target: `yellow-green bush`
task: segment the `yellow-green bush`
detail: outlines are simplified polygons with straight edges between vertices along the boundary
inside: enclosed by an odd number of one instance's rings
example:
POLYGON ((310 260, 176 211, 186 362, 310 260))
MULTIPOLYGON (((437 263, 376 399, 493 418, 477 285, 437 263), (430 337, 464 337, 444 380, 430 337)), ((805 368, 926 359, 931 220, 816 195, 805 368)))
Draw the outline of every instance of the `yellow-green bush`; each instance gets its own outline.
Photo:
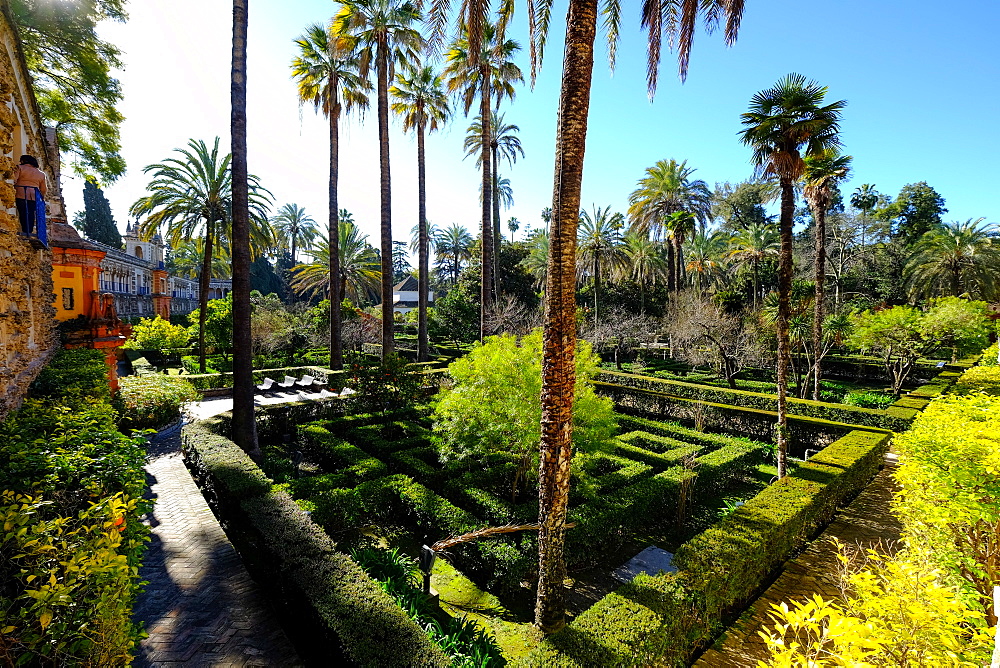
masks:
POLYGON ((181 377, 158 374, 127 376, 120 379, 119 391, 115 398, 115 404, 121 415, 121 428, 126 429, 160 429, 180 416, 180 411, 185 404, 200 399, 200 395, 191 383, 181 377))
POLYGON ((953 390, 955 394, 963 395, 980 391, 995 396, 1000 396, 1000 366, 976 366, 965 371, 956 383, 953 390))

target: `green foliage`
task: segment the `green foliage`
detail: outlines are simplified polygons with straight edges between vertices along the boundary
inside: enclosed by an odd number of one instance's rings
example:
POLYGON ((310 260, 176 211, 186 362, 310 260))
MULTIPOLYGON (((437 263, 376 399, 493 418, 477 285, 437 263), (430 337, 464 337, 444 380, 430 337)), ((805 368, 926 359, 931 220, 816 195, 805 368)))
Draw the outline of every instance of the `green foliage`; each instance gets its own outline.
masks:
MULTIPOLYGON (((508 452, 523 462, 521 474, 526 474, 537 456, 540 437, 542 332, 536 330, 520 340, 510 335, 489 337, 466 356, 448 365, 453 387, 442 390, 435 405, 435 440, 443 459, 478 458, 493 452, 508 452)), ((599 361, 586 341, 578 341, 576 351, 576 377, 573 424, 573 442, 576 450, 590 451, 607 447, 617 428, 612 402, 596 395, 590 381, 598 371, 599 361)))
POLYGON ((368 413, 382 413, 410 406, 421 396, 423 379, 404 357, 394 353, 374 362, 370 362, 360 355, 356 355, 349 360, 350 386, 354 391, 351 401, 359 408, 357 412, 368 413))
POLYGON ((112 70, 123 67, 118 47, 97 37, 96 25, 102 21, 126 21, 125 0, 90 0, 79 2, 53 4, 39 0, 12 0, 10 10, 22 42, 26 63, 32 76, 36 96, 46 124, 59 127, 61 148, 75 156, 71 166, 77 174, 112 182, 125 173, 125 162, 120 153, 119 127, 124 118, 116 108, 122 97, 119 81, 111 75, 112 70))
POLYGON ((981 366, 996 366, 1000 365, 1000 351, 998 351, 998 343, 994 343, 984 350, 980 362, 981 366))
POLYGON ((471 343, 479 337, 479 306, 478 301, 472 298, 466 290, 460 287, 455 287, 442 297, 438 297, 435 301, 432 318, 429 314, 429 330, 432 337, 439 338, 448 338, 458 343, 471 343))
POLYGON ((40 374, 21 408, 0 425, 0 513, 4 527, 0 555, 0 656, 7 665, 119 665, 127 662, 139 632, 131 620, 131 607, 138 588, 137 570, 149 529, 139 520, 151 505, 143 499, 145 453, 138 440, 125 437, 114 427, 115 413, 109 404, 107 371, 102 352, 90 350, 62 350, 40 374))
POLYGON ((190 334, 186 327, 171 324, 158 315, 153 318, 143 318, 133 326, 132 334, 122 347, 126 349, 151 350, 159 350, 169 348, 181 348, 186 347, 190 339, 190 334))
MULTIPOLYGON (((232 293, 224 298, 207 301, 207 312, 205 324, 206 345, 223 350, 229 350, 233 344, 233 336, 232 293)), ((192 331, 191 335, 196 337, 200 314, 200 309, 195 309, 188 316, 192 331)))
MULTIPOLYGON (((935 564, 961 582, 967 595, 978 600, 977 606, 987 614, 991 611, 993 586, 1000 584, 1000 572, 994 555, 1000 550, 1000 432, 1000 397, 977 393, 961 396, 943 396, 933 401, 914 423, 909 431, 896 437, 894 444, 901 456, 896 478, 902 489, 894 509, 903 523, 905 539, 912 549, 927 549, 935 564)), ((963 380, 966 387, 972 383, 973 376, 963 380)), ((989 379, 995 383, 996 375, 993 371, 989 379)))
POLYGON ((120 378, 119 390, 115 397, 115 405, 121 416, 121 428, 127 430, 158 429, 163 427, 180 416, 180 411, 187 403, 199 400, 200 396, 191 383, 181 377, 161 374, 146 374, 120 378))
POLYGON ((86 237, 115 248, 122 248, 122 238, 112 214, 110 205, 102 189, 88 179, 84 185, 84 201, 85 209, 83 217, 83 231, 86 237))
POLYGON ((317 630, 306 637, 313 651, 327 653, 332 639, 351 662, 361 665, 398 666, 448 666, 448 658, 376 582, 372 581, 349 556, 339 551, 324 531, 313 523, 284 491, 271 491, 270 481, 238 446, 214 432, 225 427, 223 419, 186 425, 187 453, 200 477, 213 491, 227 521, 238 527, 233 540, 248 558, 248 568, 258 577, 283 614, 317 630))
POLYGON ((850 406, 856 406, 865 408, 884 409, 894 403, 895 397, 886 394, 881 392, 871 391, 852 391, 843 396, 843 403, 850 406))
POLYGON ((894 202, 875 212, 875 216, 881 220, 893 223, 895 236, 907 244, 917 240, 926 232, 940 225, 942 215, 949 210, 944 207, 945 199, 925 182, 904 185, 894 202))

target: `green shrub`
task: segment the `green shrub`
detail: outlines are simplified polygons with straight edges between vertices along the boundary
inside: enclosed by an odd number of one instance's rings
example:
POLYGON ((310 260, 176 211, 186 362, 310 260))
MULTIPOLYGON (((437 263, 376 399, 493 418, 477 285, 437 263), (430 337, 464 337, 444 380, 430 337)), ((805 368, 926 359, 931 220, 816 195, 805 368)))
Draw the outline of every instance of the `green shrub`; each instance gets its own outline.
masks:
POLYGON ((182 377, 159 374, 127 376, 120 379, 119 390, 115 397, 114 403, 121 416, 121 428, 127 430, 158 429, 163 427, 180 416, 180 412, 186 404, 200 399, 200 395, 191 384, 182 377))
POLYGON ((187 328, 171 324, 158 315, 153 318, 142 318, 132 329, 132 333, 122 347, 126 349, 151 350, 157 350, 171 348, 182 348, 187 346, 190 336, 187 328))
POLYGON ((319 655, 328 656, 341 652, 352 664, 390 666, 447 666, 449 660, 393 600, 347 555, 338 551, 328 535, 311 521, 284 491, 271 491, 270 482, 237 445, 215 433, 226 424, 223 419, 184 426, 185 451, 210 498, 214 498, 225 520, 239 529, 232 534, 251 571, 285 615, 294 618, 298 641, 319 655))
MULTIPOLYGON (((673 557, 678 573, 639 577, 594 604, 563 630, 546 638, 521 664, 531 666, 668 665, 689 663, 691 656, 711 638, 726 613, 739 609, 765 585, 774 569, 786 560, 818 526, 829 519, 836 507, 854 496, 878 469, 887 447, 889 435, 857 430, 837 441, 800 467, 795 473, 772 485, 716 524, 681 546, 673 557)), ((573 539, 573 531, 567 533, 567 542, 573 539)), ((645 507, 636 512, 650 512, 645 507)))
POLYGON ((1000 366, 977 366, 966 370, 954 385, 953 392, 959 395, 964 395, 979 392, 983 392, 990 395, 1000 396, 1000 366))
POLYGON ((852 391, 845 394, 842 401, 845 405, 856 406, 865 408, 884 409, 891 405, 896 401, 895 397, 876 391, 852 391))
POLYGON ((1000 361, 998 358, 998 343, 994 343, 983 351, 981 359, 979 363, 983 366, 997 366, 1000 361))
POLYGON ((55 401, 68 406, 78 406, 85 403, 98 401, 107 401, 110 397, 108 378, 108 369, 102 351, 87 349, 63 349, 44 367, 30 387, 29 396, 55 401))

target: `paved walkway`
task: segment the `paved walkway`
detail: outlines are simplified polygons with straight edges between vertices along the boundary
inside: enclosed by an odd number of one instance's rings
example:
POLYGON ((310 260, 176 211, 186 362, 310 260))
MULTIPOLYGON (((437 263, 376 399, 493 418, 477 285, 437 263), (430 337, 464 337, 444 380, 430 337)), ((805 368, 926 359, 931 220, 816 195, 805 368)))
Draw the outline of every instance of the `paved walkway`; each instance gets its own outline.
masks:
MULTIPOLYGON (((268 395, 255 394, 255 406, 320 399, 338 396, 336 393, 325 390, 319 392, 309 392, 299 391, 279 393, 268 395)), ((204 419, 233 409, 233 398, 225 397, 212 398, 193 403, 188 406, 187 410, 193 419, 204 419)), ((347 388, 342 391, 341 396, 353 394, 353 389, 347 388)))
POLYGON ((278 623, 275 615, 250 577, 182 461, 179 432, 159 437, 150 442, 146 469, 150 495, 155 501, 155 507, 148 521, 152 528, 152 540, 139 576, 150 583, 139 597, 134 614, 136 619, 145 621, 149 637, 141 643, 133 666, 278 666, 283 667, 303 665, 278 623))
POLYGON ((895 465, 895 457, 890 454, 885 467, 850 505, 838 513, 827 529, 796 558, 785 565, 785 569, 772 586, 726 631, 725 635, 694 664, 696 668, 751 668, 769 657, 765 642, 757 633, 772 628, 775 623, 770 617, 771 604, 802 600, 817 593, 828 599, 839 597, 836 575, 840 567, 833 538, 848 546, 860 546, 861 550, 876 548, 883 552, 892 551, 900 535, 901 525, 890 512, 890 503, 896 487, 891 475, 895 465))

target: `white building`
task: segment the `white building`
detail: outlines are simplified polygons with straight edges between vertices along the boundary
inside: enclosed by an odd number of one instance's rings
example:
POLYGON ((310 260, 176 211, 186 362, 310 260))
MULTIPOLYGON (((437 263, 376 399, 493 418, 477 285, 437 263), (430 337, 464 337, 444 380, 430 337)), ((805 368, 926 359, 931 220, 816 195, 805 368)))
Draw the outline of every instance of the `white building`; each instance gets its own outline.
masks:
MULTIPOLYGON (((393 287, 393 312, 404 314, 418 308, 418 301, 419 297, 418 293, 419 285, 418 280, 411 276, 408 276, 393 287)), ((433 291, 428 291, 428 307, 433 306, 434 299, 434 295, 433 291)))

